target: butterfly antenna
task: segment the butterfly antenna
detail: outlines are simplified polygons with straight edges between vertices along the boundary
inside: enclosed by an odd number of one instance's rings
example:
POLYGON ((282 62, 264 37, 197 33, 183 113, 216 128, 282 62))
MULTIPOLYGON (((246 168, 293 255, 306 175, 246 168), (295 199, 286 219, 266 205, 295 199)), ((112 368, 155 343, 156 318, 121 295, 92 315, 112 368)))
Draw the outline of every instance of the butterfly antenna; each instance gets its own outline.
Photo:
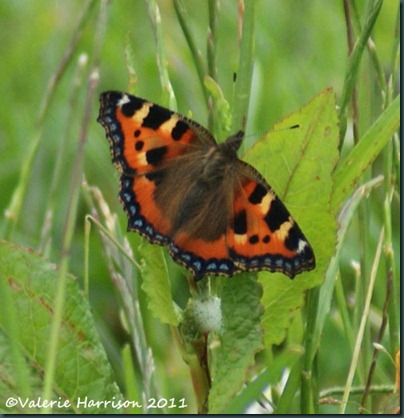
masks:
POLYGON ((236 87, 237 73, 235 72, 233 72, 233 80, 232 89, 231 106, 231 115, 234 115, 235 105, 235 99, 236 87))

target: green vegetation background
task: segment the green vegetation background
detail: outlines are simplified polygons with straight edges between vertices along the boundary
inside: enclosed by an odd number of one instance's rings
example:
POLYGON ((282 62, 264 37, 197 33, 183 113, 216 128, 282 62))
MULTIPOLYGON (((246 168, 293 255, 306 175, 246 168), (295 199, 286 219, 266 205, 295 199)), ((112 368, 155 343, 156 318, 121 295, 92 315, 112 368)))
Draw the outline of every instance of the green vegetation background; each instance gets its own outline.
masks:
MULTIPOLYGON (((276 122, 300 108, 325 88, 333 87, 338 98, 341 94, 348 58, 345 23, 342 2, 318 0, 257 0, 254 73, 247 127, 247 148, 276 122)), ((0 2, 0 93, 2 100, 0 116, 0 210, 3 214, 9 205, 22 168, 25 163, 29 145, 36 131, 39 114, 48 83, 68 47, 85 3, 81 0, 60 1, 4 0, 0 2)), ((57 85, 56 94, 43 126, 43 138, 34 162, 28 189, 24 197, 22 215, 13 232, 12 242, 35 249, 40 249, 42 226, 51 186, 53 168, 62 137, 69 128, 62 172, 70 173, 75 157, 76 147, 84 112, 85 88, 78 89, 77 110, 67 126, 66 117, 70 108, 70 94, 74 82, 75 64, 84 53, 91 62, 97 12, 90 15, 72 62, 57 85)), ((161 102, 162 96, 156 60, 156 45, 145 2, 138 0, 110 1, 100 64, 100 76, 97 93, 110 89, 126 91, 130 81, 126 65, 125 48, 129 44, 133 55, 130 60, 137 73, 136 94, 156 102, 161 102)), ((194 119, 206 126, 208 117, 193 61, 170 2, 159 1, 169 75, 173 86, 179 111, 186 114, 191 110, 194 119)), ((110 278, 98 234, 92 234, 90 244, 90 283, 89 298, 101 335, 119 382, 123 380, 119 348, 127 337, 119 321, 119 307, 115 290, 110 278)), ((140 297, 146 332, 157 363, 159 384, 165 394, 169 387, 173 396, 192 398, 188 370, 173 344, 169 328, 148 314, 145 301, 140 297)), ((112 210, 118 214, 122 226, 126 225, 126 218, 117 198, 118 175, 110 160, 108 145, 101 127, 96 123, 98 104, 97 96, 94 101, 85 152, 84 171, 87 182, 100 188, 112 210)), ((217 59, 219 84, 232 106, 233 76, 238 64, 237 23, 237 1, 223 0, 221 4, 217 59)), ((351 357, 341 326, 330 317, 322 339, 319 362, 323 387, 341 385, 344 381, 351 357)), ((379 113, 382 99, 377 91, 369 57, 365 56, 361 65, 358 96, 360 107, 359 129, 362 134, 370 127, 379 113)), ((372 33, 382 68, 389 72, 391 65, 398 2, 388 0, 384 4, 372 33)), ((355 288, 355 274, 350 262, 361 258, 358 234, 359 227, 356 221, 350 230, 340 261, 346 295, 353 295, 355 288)), ((56 263, 60 255, 70 178, 67 174, 62 180, 57 193, 53 243, 47 257, 56 263)), ((85 202, 81 200, 70 260, 70 272, 83 281, 84 216, 89 212, 85 202)), ((185 1, 198 47, 206 54, 207 9, 205 1, 185 1)), ((369 255, 374 253, 382 220, 382 205, 376 191, 370 203, 368 243, 369 255)), ((372 303, 376 318, 384 303, 385 282, 378 279, 372 303)), ((187 282, 173 284, 174 299, 184 307, 188 298, 187 282)), ((379 378, 385 384, 394 382, 394 369, 385 357, 379 378)), ((399 255, 398 238, 399 211, 397 201, 393 206, 393 242, 395 250, 399 255)), ((364 12, 367 2, 358 0, 358 9, 364 12)), ((375 174, 381 171, 381 160, 373 168, 375 174)), ((347 144, 349 148, 351 136, 348 132, 347 144)), ((138 242, 137 237, 128 237, 133 242, 138 242)))

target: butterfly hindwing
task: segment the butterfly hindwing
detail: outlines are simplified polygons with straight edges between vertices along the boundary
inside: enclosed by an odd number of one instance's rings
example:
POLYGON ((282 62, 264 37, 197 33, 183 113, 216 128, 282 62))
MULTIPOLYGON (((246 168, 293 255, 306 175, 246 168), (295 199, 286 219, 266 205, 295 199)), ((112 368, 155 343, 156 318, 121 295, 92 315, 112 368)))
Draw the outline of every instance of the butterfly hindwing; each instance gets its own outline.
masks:
POLYGON ((253 167, 242 161, 238 161, 238 186, 235 192, 233 210, 233 222, 228 234, 228 245, 230 255, 234 262, 241 270, 250 271, 265 269, 271 271, 280 271, 292 278, 300 272, 314 268, 314 254, 307 240, 294 220, 284 205, 273 190, 253 167))
POLYGON ((100 98, 100 114, 98 120, 105 128, 110 145, 111 157, 121 174, 120 198, 128 217, 128 229, 138 232, 152 242, 168 246, 168 250, 173 259, 190 270, 196 280, 209 274, 231 276, 238 272, 263 270, 280 271, 291 277, 303 271, 313 269, 315 264, 313 251, 300 229, 276 194, 253 167, 239 160, 236 153, 242 141, 241 131, 219 145, 205 128, 179 114, 145 100, 123 93, 110 91, 103 93, 100 98))
POLYGON ((169 253, 176 261, 191 270, 196 281, 209 274, 218 275, 230 276, 241 271, 237 267, 229 256, 227 247, 226 238, 224 234, 214 241, 207 241, 203 238, 195 239, 190 236, 186 233, 180 233, 169 246, 169 253))
POLYGON ((161 211, 155 203, 153 197, 155 186, 146 176, 137 176, 139 177, 128 176, 123 174, 121 177, 120 199, 128 217, 128 230, 136 231, 147 238, 152 242, 162 245, 168 244, 171 227, 169 220, 161 211))

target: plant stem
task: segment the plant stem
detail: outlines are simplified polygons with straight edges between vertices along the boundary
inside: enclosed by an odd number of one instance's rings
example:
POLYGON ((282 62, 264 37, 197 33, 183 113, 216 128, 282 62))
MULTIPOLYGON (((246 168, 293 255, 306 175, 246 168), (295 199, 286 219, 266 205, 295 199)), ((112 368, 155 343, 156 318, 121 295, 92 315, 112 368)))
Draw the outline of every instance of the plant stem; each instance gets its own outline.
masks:
MULTIPOLYGON (((51 394, 53 381, 56 365, 56 360, 58 341, 58 335, 62 319, 65 294, 65 288, 69 263, 69 251, 73 235, 77 214, 83 158, 84 154, 84 144, 87 137, 87 131, 91 114, 93 97, 98 79, 98 75, 90 74, 89 85, 86 106, 82 129, 78 146, 76 161, 73 170, 70 192, 69 203, 64 227, 61 257, 61 263, 59 271, 59 276, 55 299, 54 312, 49 343, 49 349, 47 361, 45 369, 45 375, 43 395, 43 399, 51 399, 51 394)), ((50 412, 49 408, 45 408, 43 412, 50 412)))
POLYGON ((248 1, 244 3, 245 5, 245 10, 239 13, 243 13, 242 20, 242 32, 240 48, 239 66, 236 83, 235 102, 235 110, 232 125, 232 132, 236 132, 239 130, 245 130, 248 112, 252 79, 254 58, 254 38, 255 16, 255 11, 256 1, 248 1))
POLYGON ((167 62, 163 38, 164 40, 161 22, 161 17, 158 5, 155 0, 150 0, 146 2, 148 8, 148 12, 155 39, 157 50, 157 64, 159 72, 160 82, 163 92, 162 102, 166 104, 171 109, 177 109, 176 100, 169 76, 167 66, 167 62))
POLYGON ((342 148, 343 143, 346 131, 347 121, 347 108, 352 95, 353 90, 355 86, 359 70, 359 66, 361 59, 372 29, 377 19, 383 0, 375 0, 372 5, 368 14, 365 19, 365 23, 363 27, 354 49, 349 59, 348 66, 345 77, 343 89, 339 105, 340 136, 340 148, 342 148))
POLYGON ((314 332, 316 325, 320 289, 317 287, 308 291, 307 314, 307 321, 305 333, 305 342, 304 340, 305 352, 303 370, 301 376, 301 414, 310 414, 315 413, 313 395, 314 395, 313 386, 313 364, 314 364, 317 347, 313 338, 315 336, 314 332))
POLYGON ((207 106, 209 97, 208 93, 204 87, 204 78, 207 73, 207 67, 202 55, 199 49, 197 48, 196 43, 192 35, 190 26, 188 23, 190 20, 187 15, 186 10, 182 1, 178 0, 174 0, 174 5, 178 20, 183 31, 186 40, 191 51, 198 75, 205 99, 207 106))
POLYGON ((83 8, 83 12, 78 21, 77 27, 72 31, 73 35, 69 45, 58 65, 57 69, 49 81, 40 109, 36 125, 36 131, 30 142, 21 171, 17 187, 14 192, 10 203, 5 211, 5 221, 3 225, 2 235, 7 239, 11 239, 14 228, 19 219, 24 199, 29 182, 32 177, 31 172, 36 155, 42 139, 42 130, 44 121, 51 102, 55 95, 57 85, 68 67, 73 57, 83 33, 83 30, 91 14, 92 7, 96 4, 96 0, 89 0, 83 8))
MULTIPOLYGON (((217 72, 216 51, 217 53, 217 34, 219 18, 219 4, 217 0, 209 0, 209 24, 207 38, 207 51, 208 71, 208 75, 216 82, 218 81, 217 72)), ((208 105, 210 106, 208 114, 209 118, 208 125, 209 129, 216 134, 218 131, 217 126, 217 120, 216 116, 217 112, 217 98, 210 96, 208 105)))
MULTIPOLYGON (((376 342, 380 344, 382 340, 387 323, 388 319, 388 311, 391 297, 392 279, 392 275, 390 270, 387 275, 386 286, 386 295, 384 304, 383 308, 382 319, 382 323, 379 330, 376 342)), ((374 347, 373 353, 373 357, 371 365, 369 371, 364 391, 362 396, 361 403, 361 412, 362 414, 365 408, 365 403, 370 390, 372 380, 375 370, 377 357, 379 352, 378 348, 374 347)))
POLYGON ((360 347, 362 343, 365 331, 366 324, 369 317, 370 305, 373 293, 374 286, 380 259, 384 237, 384 230, 383 228, 380 234, 378 246, 375 255, 369 282, 369 287, 367 291, 364 309, 362 313, 361 321, 358 332, 349 372, 344 391, 339 412, 340 414, 344 414, 352 386, 352 384, 358 364, 358 360, 360 351, 360 347))

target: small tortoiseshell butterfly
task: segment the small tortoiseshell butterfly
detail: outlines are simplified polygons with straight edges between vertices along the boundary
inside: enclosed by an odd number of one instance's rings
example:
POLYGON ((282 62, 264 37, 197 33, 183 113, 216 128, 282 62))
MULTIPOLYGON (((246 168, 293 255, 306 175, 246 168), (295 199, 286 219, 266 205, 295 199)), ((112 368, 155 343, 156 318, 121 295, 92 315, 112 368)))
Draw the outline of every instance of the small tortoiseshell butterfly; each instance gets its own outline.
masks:
POLYGON ((167 246, 172 258, 192 271, 195 281, 209 274, 230 276, 243 271, 269 270, 281 272, 292 278, 297 274, 315 268, 315 257, 312 249, 302 232, 274 191, 252 166, 238 159, 237 153, 243 138, 242 130, 218 145, 211 133, 197 123, 179 114, 145 100, 124 93, 111 91, 101 94, 99 121, 106 130, 113 162, 121 174, 120 198, 128 217, 128 230, 136 231, 154 243, 167 246))

